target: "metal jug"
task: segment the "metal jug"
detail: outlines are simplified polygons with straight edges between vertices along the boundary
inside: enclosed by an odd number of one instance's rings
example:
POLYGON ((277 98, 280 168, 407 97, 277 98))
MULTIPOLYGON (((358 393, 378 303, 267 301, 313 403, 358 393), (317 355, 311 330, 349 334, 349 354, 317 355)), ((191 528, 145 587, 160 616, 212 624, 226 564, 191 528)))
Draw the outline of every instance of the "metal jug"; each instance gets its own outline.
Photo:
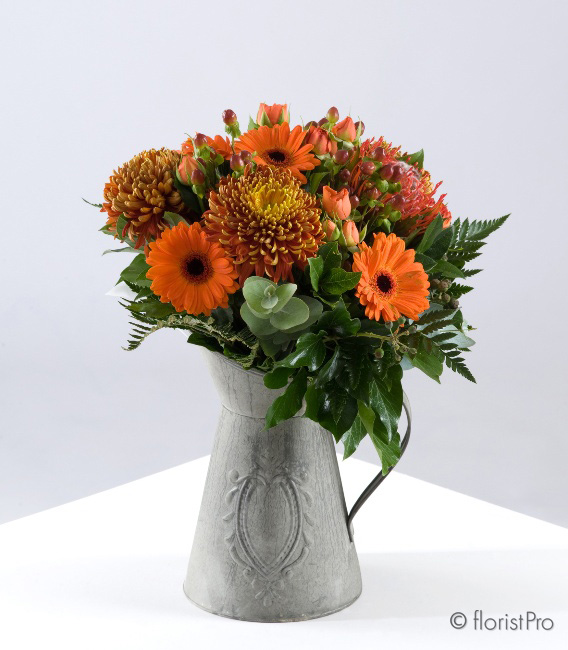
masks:
MULTIPOLYGON (((385 477, 380 473, 361 496, 349 514, 346 507, 333 437, 318 424, 299 415, 269 430, 265 429, 264 419, 268 406, 284 391, 264 387, 262 372, 244 369, 220 354, 206 351, 209 367, 222 402, 222 409, 211 457, 184 588, 186 596, 201 608, 215 614, 241 620, 269 622, 299 621, 324 616, 347 607, 359 597, 362 587, 360 568, 352 534, 351 522, 356 512, 385 477)), ((405 407, 409 424, 402 446, 406 448, 410 431, 410 412, 405 395, 405 407)))

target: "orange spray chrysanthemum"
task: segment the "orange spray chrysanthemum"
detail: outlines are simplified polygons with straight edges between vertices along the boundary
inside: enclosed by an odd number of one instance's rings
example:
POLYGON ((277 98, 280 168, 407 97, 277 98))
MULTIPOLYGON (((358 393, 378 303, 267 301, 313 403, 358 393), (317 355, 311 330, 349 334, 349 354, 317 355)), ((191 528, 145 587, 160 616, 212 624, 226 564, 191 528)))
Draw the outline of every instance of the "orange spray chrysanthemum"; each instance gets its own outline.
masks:
POLYGON ((362 276, 356 290, 356 294, 365 309, 366 317, 379 321, 382 317, 385 322, 395 321, 402 315, 417 321, 419 314, 429 308, 428 296, 429 281, 422 265, 414 260, 416 252, 412 249, 406 250, 404 240, 393 234, 387 236, 383 233, 378 233, 371 248, 363 242, 360 247, 360 253, 354 253, 353 270, 362 272, 362 276))
POLYGON ((324 234, 320 219, 321 211, 317 204, 316 196, 305 191, 300 186, 300 182, 287 170, 268 166, 258 167, 254 172, 249 165, 242 176, 238 178, 229 176, 221 179, 217 191, 212 191, 209 200, 210 210, 204 214, 205 228, 212 240, 219 242, 236 263, 241 283, 254 272, 258 276, 268 275, 275 283, 282 279, 292 280, 292 265, 296 264, 301 269, 305 268, 308 258, 316 255, 324 234))
POLYGON ((303 183, 306 183, 306 177, 300 172, 313 169, 321 163, 311 152, 313 144, 302 145, 305 133, 299 125, 291 131, 288 123, 284 122, 280 124, 276 124, 272 127, 266 126, 250 130, 242 135, 239 140, 235 142, 235 149, 239 152, 245 150, 255 154, 254 161, 260 165, 270 165, 275 167, 289 169, 291 173, 303 183))
POLYGON ((189 226, 183 221, 173 228, 165 230, 159 240, 150 244, 150 252, 146 261, 151 267, 146 276, 152 280, 151 289, 162 301, 171 303, 177 311, 185 311, 193 315, 202 314, 209 315, 214 308, 228 306, 228 295, 233 293, 239 288, 235 280, 237 276, 233 263, 218 244, 208 241, 198 222, 189 226))

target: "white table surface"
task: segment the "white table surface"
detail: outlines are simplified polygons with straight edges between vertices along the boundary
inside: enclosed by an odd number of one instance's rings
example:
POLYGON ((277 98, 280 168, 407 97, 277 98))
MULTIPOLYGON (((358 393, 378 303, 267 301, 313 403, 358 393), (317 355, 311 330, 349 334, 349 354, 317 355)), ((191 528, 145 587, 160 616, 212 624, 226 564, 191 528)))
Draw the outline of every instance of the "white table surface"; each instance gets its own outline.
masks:
MULTIPOLYGON (((299 623, 263 624, 232 621, 200 611, 183 596, 182 587, 208 461, 203 458, 129 484, 0 526, 0 649, 5 650, 38 649, 77 650, 167 650, 228 647, 263 649, 414 648, 568 648, 568 530, 396 473, 389 477, 355 518, 355 535, 363 577, 363 594, 353 606, 329 617, 299 623), (485 617, 511 617, 531 611, 555 621, 552 631, 475 631, 471 620, 475 609, 482 609, 485 617), (464 630, 454 630, 449 623, 451 613, 462 612, 470 619, 464 630)), ((351 458, 341 465, 348 505, 375 474, 376 466, 351 458)))

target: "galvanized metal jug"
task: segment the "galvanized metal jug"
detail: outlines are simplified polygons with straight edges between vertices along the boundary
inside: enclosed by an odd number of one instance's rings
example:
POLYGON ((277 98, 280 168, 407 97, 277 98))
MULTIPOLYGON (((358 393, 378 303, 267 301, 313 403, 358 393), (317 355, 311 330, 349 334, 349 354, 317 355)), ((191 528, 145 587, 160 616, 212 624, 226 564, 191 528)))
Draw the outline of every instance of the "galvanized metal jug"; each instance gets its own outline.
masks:
MULTIPOLYGON (((332 435, 314 422, 299 415, 265 431, 264 417, 269 406, 283 390, 275 391, 264 387, 262 372, 246 370, 219 354, 206 352, 211 372, 222 402, 222 409, 212 453, 184 589, 188 598, 200 607, 212 613, 241 620, 269 622, 299 621, 331 614, 348 606, 359 597, 362 587, 360 568, 352 535, 351 520, 358 509, 385 477, 381 474, 370 484, 348 516, 332 435)), ((403 444, 408 443, 409 428, 403 444)))

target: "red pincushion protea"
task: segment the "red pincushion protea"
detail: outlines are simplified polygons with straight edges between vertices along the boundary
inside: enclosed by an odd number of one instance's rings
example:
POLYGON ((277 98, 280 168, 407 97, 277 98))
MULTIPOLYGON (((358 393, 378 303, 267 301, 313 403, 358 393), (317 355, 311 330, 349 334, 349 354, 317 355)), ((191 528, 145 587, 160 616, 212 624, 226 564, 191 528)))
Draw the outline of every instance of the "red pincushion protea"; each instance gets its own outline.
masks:
MULTIPOLYGON (((436 193, 442 182, 433 186, 429 172, 403 160, 409 158, 408 154, 401 154, 400 147, 394 147, 382 137, 376 142, 372 139, 364 141, 361 145, 361 161, 364 155, 374 157, 382 163, 383 167, 391 166, 393 173, 392 179, 401 184, 401 191, 394 194, 386 194, 381 200, 386 204, 390 204, 401 213, 401 222, 408 221, 408 230, 425 230, 438 214, 444 218, 444 227, 448 226, 451 220, 451 214, 444 202, 445 194, 435 198, 436 193)), ((365 188, 365 180, 360 173, 360 161, 352 172, 352 192, 360 196, 365 188)))

